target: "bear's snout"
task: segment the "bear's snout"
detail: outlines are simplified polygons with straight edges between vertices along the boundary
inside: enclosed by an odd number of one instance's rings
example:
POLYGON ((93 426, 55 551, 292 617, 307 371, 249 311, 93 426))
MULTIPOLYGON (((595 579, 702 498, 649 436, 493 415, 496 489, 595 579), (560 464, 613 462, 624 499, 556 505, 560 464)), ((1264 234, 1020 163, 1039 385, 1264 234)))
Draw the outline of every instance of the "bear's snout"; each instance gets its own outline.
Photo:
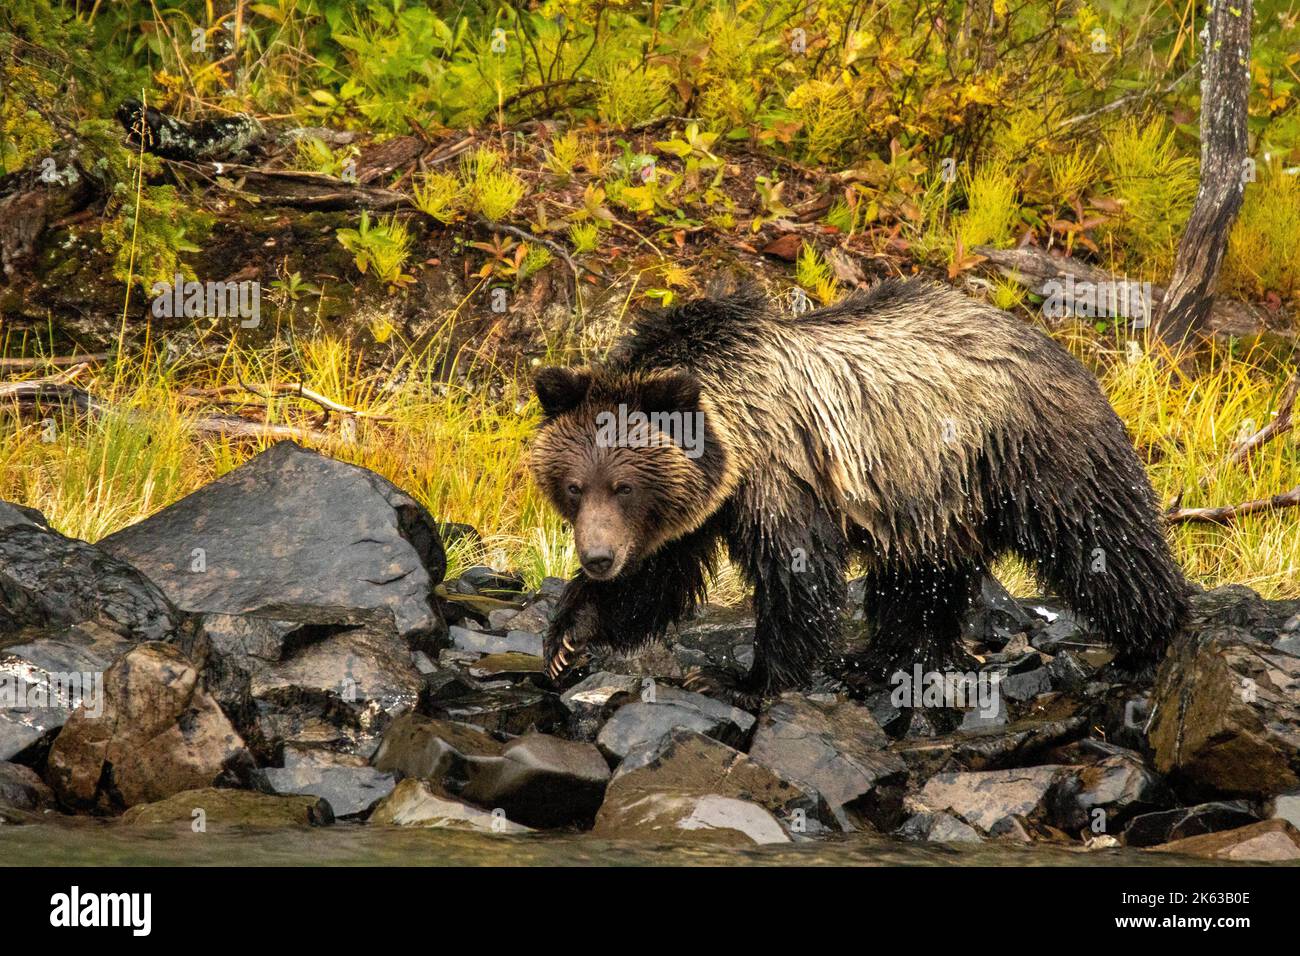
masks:
POLYGON ((614 564, 614 552, 612 547, 602 546, 589 549, 580 555, 581 564, 585 572, 594 577, 599 578, 609 573, 614 564))

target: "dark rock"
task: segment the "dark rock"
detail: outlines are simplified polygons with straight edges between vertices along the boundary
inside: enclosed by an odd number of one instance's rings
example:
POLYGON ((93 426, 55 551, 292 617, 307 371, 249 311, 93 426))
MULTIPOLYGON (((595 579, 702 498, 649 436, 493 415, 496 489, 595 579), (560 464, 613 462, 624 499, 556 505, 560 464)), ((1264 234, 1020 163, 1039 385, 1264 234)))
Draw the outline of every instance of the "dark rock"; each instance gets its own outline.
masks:
POLYGON ((35 772, 28 767, 8 762, 0 762, 0 807, 33 812, 52 807, 54 803, 54 794, 35 772))
POLYGON ((1033 767, 983 772, 941 773, 930 779, 919 793, 908 797, 906 803, 909 810, 919 813, 947 811, 984 833, 995 835, 1005 832, 1012 818, 1043 821, 1047 818, 1057 789, 1070 773, 1070 769, 1053 764, 1033 767))
POLYGON ((963 623, 962 632, 963 638, 997 648, 1003 647, 1017 634, 1029 632, 1036 625, 1036 618, 1025 610, 1017 600, 991 575, 983 575, 980 593, 972 603, 963 623))
POLYGON ((393 792, 376 806, 369 819, 369 825, 401 826, 460 829, 493 834, 517 834, 531 832, 529 828, 509 820, 502 810, 489 812, 449 796, 425 780, 409 778, 399 782, 393 792))
POLYGON ((1149 692, 1139 692, 1128 686, 1107 687, 1096 683, 1085 685, 1083 695, 1094 700, 1100 698, 1101 724, 1106 739, 1125 748, 1148 754, 1151 750, 1146 730, 1151 711, 1151 698, 1149 692))
POLYGON ((160 801, 131 807, 120 818, 121 824, 127 826, 153 826, 183 824, 193 829, 205 829, 210 826, 275 828, 331 825, 335 820, 329 803, 315 796, 276 796, 257 792, 226 789, 206 788, 180 792, 160 801))
POLYGON ((252 762, 241 739, 214 700, 200 685, 198 671, 174 646, 151 641, 133 648, 105 672, 102 714, 96 715, 83 706, 70 716, 52 746, 48 760, 48 780, 62 801, 72 806, 114 810, 163 799, 181 791, 203 788, 247 774, 252 762))
MULTIPOLYGON (((1148 730, 1157 768, 1193 794, 1267 796, 1300 787, 1300 658, 1279 652, 1239 625, 1216 626, 1195 633, 1175 645, 1161 667, 1153 693, 1154 713, 1148 730)), ((1234 605, 1214 605, 1214 616, 1257 621, 1256 602, 1244 601, 1234 605)))
POLYGON ((1281 632, 1285 624, 1286 613, 1276 608, 1250 588, 1242 585, 1227 585, 1192 595, 1189 631, 1196 632, 1226 628, 1235 628, 1249 632, 1252 637, 1267 643, 1275 639, 1281 632))
POLYGON ((819 699, 789 692, 760 712, 748 757, 796 784, 804 793, 821 795, 840 829, 855 829, 855 821, 862 817, 881 830, 891 830, 897 825, 907 771, 902 759, 886 750, 888 739, 865 706, 845 701, 819 699))
POLYGON ((610 776, 609 768, 595 745, 538 734, 529 734, 511 741, 502 748, 500 756, 477 759, 467 764, 468 781, 464 787, 453 791, 456 795, 486 808, 501 808, 509 819, 533 827, 543 828, 573 825, 589 826, 601 804, 610 776))
POLYGON ((89 622, 38 636, 29 641, 0 648, 0 760, 32 756, 42 755, 72 712, 84 702, 93 712, 102 706, 103 673, 116 659, 136 645, 104 625, 89 622))
POLYGON ((536 595, 553 603, 559 600, 568 584, 567 579, 556 577, 546 577, 541 582, 536 595))
POLYGON ((449 629, 453 646, 458 649, 484 655, 513 653, 530 655, 541 659, 543 640, 539 634, 512 630, 505 635, 501 635, 483 631, 476 631, 454 626, 449 629))
POLYGON ((501 686, 483 685, 479 690, 447 700, 440 699, 430 703, 429 709, 432 716, 476 725, 492 732, 516 735, 534 730, 546 733, 563 723, 565 716, 564 709, 555 694, 525 685, 510 685, 503 682, 501 686))
POLYGON ((1193 836, 1241 827, 1258 821, 1260 817, 1255 808, 1248 800, 1215 802, 1139 815, 1131 820, 1124 832, 1124 841, 1128 846, 1149 847, 1193 836))
POLYGON ((378 770, 395 774, 398 778, 413 777, 445 782, 455 789, 463 788, 469 781, 469 763, 501 755, 502 745, 478 727, 468 724, 432 719, 418 714, 408 714, 394 721, 384 735, 383 740, 372 759, 373 766, 378 770))
POLYGON ((264 763, 275 762, 276 751, 288 740, 327 746, 339 751, 370 754, 388 721, 413 709, 428 689, 428 678, 420 674, 405 640, 398 635, 388 613, 381 611, 355 612, 300 607, 280 609, 296 619, 211 614, 203 615, 193 635, 180 643, 203 672, 206 687, 214 694, 258 758, 264 763))
POLYGON ((96 621, 123 637, 136 641, 166 639, 178 628, 181 617, 174 606, 145 574, 102 548, 64 536, 48 528, 39 513, 6 503, 0 518, 0 636, 26 628, 55 628, 96 621))
POLYGON ((895 741, 889 748, 902 758, 915 778, 926 779, 940 772, 962 770, 988 770, 1021 766, 1032 761, 1043 752, 1085 735, 1090 725, 1086 713, 1048 718, 1027 718, 1006 726, 971 732, 960 732, 937 738, 895 741))
POLYGON ((335 817, 342 818, 364 814, 393 790, 396 781, 393 775, 365 766, 322 766, 304 763, 282 768, 268 768, 258 773, 261 785, 266 791, 280 795, 311 795, 327 801, 335 817))
POLYGON ((485 593, 518 594, 524 592, 525 584, 523 577, 516 573, 498 571, 487 566, 477 565, 466 570, 460 576, 460 580, 474 588, 476 593, 485 593))
POLYGON ((481 555, 483 548, 483 540, 477 529, 467 524, 452 522, 437 522, 437 528, 440 539, 447 550, 463 547, 472 555, 481 555))
POLYGON ((1052 691, 1052 683, 1048 669, 1040 666, 1034 669, 1021 672, 1008 672, 1000 681, 998 685, 1001 696, 1013 701, 1028 701, 1038 695, 1052 691))
POLYGON ((560 698, 562 704, 570 713, 566 734, 574 740, 594 741, 601 727, 617 708, 640 696, 643 688, 643 679, 632 675, 620 675, 601 671, 590 675, 563 693, 560 698))
POLYGON ((632 750, 640 745, 654 743, 674 729, 683 729, 699 732, 733 746, 741 746, 755 723, 755 718, 744 711, 702 695, 658 684, 653 689, 653 700, 643 699, 626 704, 619 708, 600 730, 596 743, 610 760, 621 760, 632 750))
POLYGON ((1059 691, 1073 693, 1081 690, 1093 674, 1093 668, 1079 655, 1072 651, 1062 650, 1053 657, 1045 667, 1052 688, 1059 691))
POLYGON ((896 830, 895 835, 910 840, 940 843, 981 843, 984 839, 977 830, 950 813, 944 812, 927 812, 913 814, 896 830))
POLYGON ((525 606, 522 610, 506 609, 495 610, 489 613, 489 623, 491 627, 504 629, 510 632, 523 632, 535 635, 544 634, 548 628, 552 610, 551 604, 545 600, 536 600, 525 606))
POLYGON ((409 640, 441 637, 444 627, 431 595, 445 572, 445 558, 435 525, 424 508, 381 477, 361 468, 326 458, 289 442, 281 442, 215 481, 147 519, 102 540, 101 547, 146 572, 178 606, 187 611, 277 617, 284 606, 390 611, 400 634, 409 640))
POLYGON ((1300 831, 1285 820, 1273 819, 1226 831, 1185 838, 1151 848, 1156 852, 1166 852, 1217 860, 1240 862, 1300 862, 1300 831))
POLYGON ((1039 622, 1030 634, 1030 644, 1036 649, 1055 656, 1065 650, 1080 651, 1104 645, 1088 629, 1087 622, 1059 601, 1049 598, 1035 598, 1021 601, 1022 607, 1037 618, 1039 622))

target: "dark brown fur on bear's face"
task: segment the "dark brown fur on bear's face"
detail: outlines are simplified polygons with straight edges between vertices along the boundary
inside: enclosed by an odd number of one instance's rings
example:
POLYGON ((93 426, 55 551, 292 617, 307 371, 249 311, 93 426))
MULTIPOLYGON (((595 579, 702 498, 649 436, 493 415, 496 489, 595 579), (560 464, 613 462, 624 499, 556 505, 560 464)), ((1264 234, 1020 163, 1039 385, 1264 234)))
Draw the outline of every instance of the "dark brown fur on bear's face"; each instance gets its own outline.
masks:
POLYGON ((682 372, 611 380, 584 369, 547 368, 538 373, 535 384, 546 418, 533 445, 531 465, 535 480, 559 513, 574 526, 576 550, 585 575, 597 581, 615 578, 670 540, 702 521, 716 504, 710 490, 717 487, 717 465, 724 453, 716 436, 707 431, 697 382, 682 372))

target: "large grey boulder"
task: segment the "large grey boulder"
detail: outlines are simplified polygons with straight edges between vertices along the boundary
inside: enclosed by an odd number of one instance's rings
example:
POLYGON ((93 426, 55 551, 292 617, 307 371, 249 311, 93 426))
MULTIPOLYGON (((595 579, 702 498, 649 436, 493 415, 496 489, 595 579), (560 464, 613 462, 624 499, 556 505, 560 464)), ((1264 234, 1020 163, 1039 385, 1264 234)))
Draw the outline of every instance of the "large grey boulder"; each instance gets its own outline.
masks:
POLYGON ((403 637, 409 640, 443 635, 446 630, 432 593, 445 571, 445 556, 435 523, 423 507, 374 472, 319 455, 290 442, 281 442, 178 502, 100 542, 103 549, 143 570, 182 610, 275 617, 279 607, 305 607, 360 610, 388 609, 403 637))

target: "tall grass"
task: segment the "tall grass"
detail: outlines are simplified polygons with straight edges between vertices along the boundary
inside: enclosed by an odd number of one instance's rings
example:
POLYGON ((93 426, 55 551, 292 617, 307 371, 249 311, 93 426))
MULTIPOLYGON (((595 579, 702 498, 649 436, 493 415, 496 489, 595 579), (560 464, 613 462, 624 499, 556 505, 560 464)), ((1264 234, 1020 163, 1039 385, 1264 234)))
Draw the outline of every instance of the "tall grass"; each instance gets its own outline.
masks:
MULTIPOLYGON (((165 359, 158 349, 104 366, 80 383, 123 411, 88 420, 54 415, 56 428, 0 408, 0 497, 39 508, 62 532, 92 541, 145 517, 235 467, 271 443, 196 433, 195 417, 219 409, 193 391, 274 382, 297 382, 361 412, 354 429, 342 429, 338 414, 322 425, 320 408, 295 397, 274 399, 251 414, 259 421, 316 428, 328 434, 319 450, 381 473, 426 506, 437 520, 470 523, 485 539, 481 554, 461 542, 450 553, 451 573, 480 560, 521 570, 534 585, 543 576, 568 574, 575 565, 571 535, 546 505, 526 474, 526 442, 537 417, 527 386, 466 356, 450 369, 438 349, 406 354, 380 371, 370 369, 359 352, 340 339, 326 336, 256 351, 232 345, 214 359, 165 359)), ((1084 328, 1066 343, 1099 370, 1100 381, 1149 464, 1149 473, 1162 503, 1182 492, 1186 506, 1234 503, 1267 496, 1300 484, 1300 451, 1293 436, 1272 441, 1243 466, 1226 463, 1232 443, 1269 420, 1286 377, 1262 354, 1219 350, 1205 373, 1188 379, 1144 353, 1109 352, 1084 328)), ((1239 581, 1271 596, 1300 596, 1300 513, 1293 510, 1249 516, 1230 526, 1180 525, 1171 534, 1179 559, 1194 580, 1206 586, 1239 581)), ((738 601, 745 594, 733 569, 724 569, 714 598, 738 601)), ((1026 594, 1035 588, 1023 569, 1009 564, 1002 569, 1013 589, 1026 594)))

